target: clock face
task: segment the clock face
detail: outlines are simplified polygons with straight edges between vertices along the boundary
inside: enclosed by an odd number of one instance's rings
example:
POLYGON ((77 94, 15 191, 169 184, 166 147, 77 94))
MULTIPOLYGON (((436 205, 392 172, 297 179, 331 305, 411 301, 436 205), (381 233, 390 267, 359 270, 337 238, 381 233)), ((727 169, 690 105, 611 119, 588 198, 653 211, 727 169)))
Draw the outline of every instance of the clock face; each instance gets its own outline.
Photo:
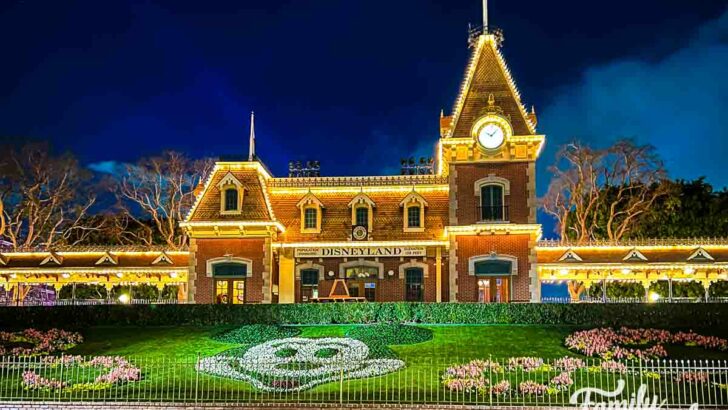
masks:
POLYGON ((482 127, 478 135, 478 140, 481 145, 485 148, 490 149, 494 149, 500 147, 504 141, 504 129, 495 123, 489 123, 482 127))
POLYGON ((362 240, 366 239, 368 234, 367 229, 366 227, 359 225, 354 227, 352 233, 353 239, 358 240, 362 240))

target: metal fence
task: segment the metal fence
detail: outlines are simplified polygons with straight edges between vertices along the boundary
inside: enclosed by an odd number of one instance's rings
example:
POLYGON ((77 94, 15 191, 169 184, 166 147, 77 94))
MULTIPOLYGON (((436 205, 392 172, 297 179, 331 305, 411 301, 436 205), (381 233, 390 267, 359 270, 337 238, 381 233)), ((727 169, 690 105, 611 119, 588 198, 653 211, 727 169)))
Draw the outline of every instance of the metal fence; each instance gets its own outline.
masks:
POLYGON ((67 299, 45 300, 27 300, 21 301, 13 300, 9 298, 5 299, 0 299, 0 306, 21 307, 44 306, 78 306, 101 305, 120 305, 125 304, 138 305, 161 304, 182 304, 186 302, 175 299, 130 299, 126 301, 121 301, 117 298, 107 299, 67 299))
POLYGON ((593 391, 588 398, 591 403, 635 400, 635 397, 661 402, 664 407, 687 407, 696 403, 701 407, 728 407, 728 362, 724 360, 637 361, 619 364, 610 361, 573 359, 490 359, 475 361, 425 357, 413 359, 387 374, 384 363, 397 364, 398 359, 371 359, 356 361, 340 361, 335 358, 306 361, 279 360, 274 362, 245 360, 242 355, 224 353, 218 356, 132 357, 125 358, 65 356, 57 357, 0 357, 0 402, 34 402, 181 403, 254 405, 258 403, 295 405, 338 404, 350 405, 381 404, 417 405, 422 404, 504 406, 549 406, 582 405, 586 398, 583 388, 599 389, 604 394, 619 390, 620 395, 608 397, 593 391))
POLYGON ((656 300, 651 300, 647 297, 635 298, 587 297, 581 297, 578 302, 574 302, 570 297, 543 297, 541 300, 542 303, 662 303, 660 304, 669 303, 728 303, 728 297, 711 297, 707 298, 701 297, 684 297, 660 298, 656 300))

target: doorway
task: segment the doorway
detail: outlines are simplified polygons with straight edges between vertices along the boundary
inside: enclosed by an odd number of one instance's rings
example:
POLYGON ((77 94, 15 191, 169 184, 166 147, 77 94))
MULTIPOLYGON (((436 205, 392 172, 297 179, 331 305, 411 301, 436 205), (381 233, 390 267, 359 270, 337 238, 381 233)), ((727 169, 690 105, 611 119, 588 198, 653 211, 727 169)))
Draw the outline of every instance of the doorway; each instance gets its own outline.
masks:
POLYGON ((245 280, 237 279, 215 279, 215 304, 245 304, 245 280))

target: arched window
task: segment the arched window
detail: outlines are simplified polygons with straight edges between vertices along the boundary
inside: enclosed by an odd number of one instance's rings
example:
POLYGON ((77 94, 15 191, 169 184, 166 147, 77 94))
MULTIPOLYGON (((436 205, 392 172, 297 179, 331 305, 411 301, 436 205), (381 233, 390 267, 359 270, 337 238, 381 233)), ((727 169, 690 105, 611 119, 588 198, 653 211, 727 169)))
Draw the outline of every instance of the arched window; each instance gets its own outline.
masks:
POLYGON ((352 226, 356 226, 358 225, 366 227, 369 234, 373 229, 373 217, 372 213, 375 206, 374 202, 364 193, 360 193, 351 200, 348 205, 351 209, 351 218, 352 226))
POLYGON ((302 198, 297 204, 297 206, 300 210, 301 226, 301 233, 319 233, 321 232, 323 204, 313 193, 310 192, 302 198))
POLYGON ((225 197, 224 201, 225 205, 224 206, 224 210, 228 212, 233 211, 238 211, 238 189, 234 187, 225 189, 224 193, 225 197))
POLYGON ((424 231, 425 225, 425 220, 424 216, 425 208, 428 204, 424 197, 423 197, 413 189, 400 203, 400 205, 403 209, 403 228, 404 232, 420 232, 424 231))
POLYGON ((416 205, 414 206, 409 206, 407 209, 407 224, 408 228, 421 228, 421 207, 416 205))
POLYGON ((246 297, 246 279, 252 275, 252 262, 248 259, 233 257, 222 257, 207 260, 207 276, 213 277, 214 287, 214 302, 220 304, 241 304, 245 303, 246 297))
POLYGON ((502 221, 506 220, 504 202, 504 193, 503 186, 495 184, 488 184, 480 187, 480 216, 482 221, 502 221))

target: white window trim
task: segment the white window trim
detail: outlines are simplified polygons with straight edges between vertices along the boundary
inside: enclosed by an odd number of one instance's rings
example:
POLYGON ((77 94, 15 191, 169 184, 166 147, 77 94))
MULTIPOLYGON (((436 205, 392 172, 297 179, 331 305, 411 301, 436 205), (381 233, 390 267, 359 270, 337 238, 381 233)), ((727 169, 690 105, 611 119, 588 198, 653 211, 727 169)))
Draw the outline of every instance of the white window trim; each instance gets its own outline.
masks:
POLYGON ((318 264, 308 261, 308 262, 296 265, 295 270, 295 280, 301 280, 301 272, 304 270, 309 270, 313 269, 318 271, 318 282, 325 280, 325 266, 318 264))
POLYGON ((247 265, 246 272, 246 277, 252 277, 253 268, 253 264, 251 260, 246 258, 227 256, 213 258, 206 260, 206 277, 213 277, 214 265, 222 263, 236 263, 240 264, 247 265))
POLYGON ((360 258, 359 259, 352 261, 341 263, 339 265, 339 277, 346 280, 345 273, 346 268, 359 266, 374 267, 378 268, 378 272, 377 279, 384 279, 384 265, 383 263, 371 261, 360 258))
POLYGON ((296 205, 300 210, 300 220, 301 218, 300 229, 300 233, 311 233, 315 234, 321 232, 322 220, 322 212, 324 207, 323 203, 315 196, 310 192, 302 198, 296 205), (316 217, 316 226, 313 228, 305 228, 305 209, 316 209, 317 214, 316 217))
POLYGON ((403 209, 403 232, 424 232, 425 228, 425 209, 428 205, 427 201, 417 192, 413 191, 404 198, 400 203, 400 205, 403 209), (419 227, 409 227, 409 217, 408 212, 410 207, 420 207, 419 222, 419 227))
POLYGON ((351 222, 352 226, 356 226, 356 210, 360 208, 368 208, 368 225, 367 230, 370 234, 373 230, 373 210, 376 206, 374 202, 364 193, 360 193, 351 200, 348 205, 351 209, 351 222))
POLYGON ((504 178, 495 176, 495 174, 489 174, 488 176, 480 179, 474 182, 474 186, 475 196, 480 197, 481 193, 481 187, 488 185, 500 185, 503 189, 503 195, 505 196, 510 195, 510 181, 504 178))
POLYGON ((410 268, 421 268, 423 271, 423 278, 429 278, 429 265, 425 263, 418 261, 414 259, 409 260, 411 261, 399 265, 399 279, 405 279, 405 271, 410 268))
POLYGON ((220 193, 220 215, 238 215, 242 213, 242 208, 244 192, 244 188, 241 182, 229 171, 220 181, 217 185, 217 187, 220 193), (236 189, 238 194, 237 203, 237 210, 226 210, 225 207, 227 191, 229 189, 236 189))
POLYGON ((481 255, 470 257, 468 260, 468 274, 471 276, 475 276, 475 265, 477 262, 486 261, 501 260, 508 261, 512 262, 511 268, 511 272, 510 276, 514 276, 518 274, 518 258, 511 255, 491 253, 487 255, 481 255))

